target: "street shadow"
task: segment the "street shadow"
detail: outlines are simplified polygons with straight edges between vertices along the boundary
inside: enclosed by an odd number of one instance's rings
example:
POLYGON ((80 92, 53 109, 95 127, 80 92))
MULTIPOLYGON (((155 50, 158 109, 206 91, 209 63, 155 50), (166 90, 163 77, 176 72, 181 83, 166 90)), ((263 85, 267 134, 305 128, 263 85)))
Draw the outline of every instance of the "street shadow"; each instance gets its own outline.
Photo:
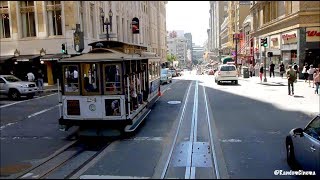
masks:
MULTIPOLYGON (((275 105, 269 102, 246 96, 229 92, 211 87, 206 87, 206 91, 208 100, 209 108, 212 112, 211 122, 215 123, 217 139, 219 139, 230 178, 280 178, 274 175, 274 170, 280 169, 284 171, 290 171, 291 167, 287 164, 285 139, 291 129, 300 127, 303 128, 314 116, 298 109, 290 110, 285 105, 275 105), (238 139, 237 143, 227 142, 231 139, 238 139)), ((301 178, 297 176, 287 176, 284 178, 301 178)))
POLYGON ((277 82, 272 84, 268 83, 257 83, 265 86, 288 86, 286 84, 279 82, 277 82))
MULTIPOLYGON (((218 85, 229 86, 241 86, 241 84, 237 83, 239 84, 235 84, 231 82, 225 81, 220 81, 220 84, 218 85)), ((201 82, 200 80, 199 82, 201 82)))
POLYGON ((292 96, 296 98, 304 98, 304 96, 296 95, 292 96))

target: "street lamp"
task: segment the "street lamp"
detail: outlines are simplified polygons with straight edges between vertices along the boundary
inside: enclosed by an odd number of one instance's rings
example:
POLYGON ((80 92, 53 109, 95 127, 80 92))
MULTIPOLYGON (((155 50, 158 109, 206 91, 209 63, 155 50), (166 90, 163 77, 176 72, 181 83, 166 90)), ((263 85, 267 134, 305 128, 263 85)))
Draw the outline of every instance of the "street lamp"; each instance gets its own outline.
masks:
POLYGON ((103 10, 101 8, 100 17, 101 15, 103 25, 106 25, 106 37, 108 41, 109 39, 109 24, 110 26, 110 31, 112 31, 112 18, 113 12, 112 14, 111 8, 108 14, 109 15, 109 19, 107 18, 106 17, 104 21, 104 19, 105 15, 103 10), (109 20, 110 18, 110 22, 109 20))
POLYGON ((112 33, 112 18, 113 14, 110 8, 108 15, 109 15, 110 25, 110 30, 112 33))

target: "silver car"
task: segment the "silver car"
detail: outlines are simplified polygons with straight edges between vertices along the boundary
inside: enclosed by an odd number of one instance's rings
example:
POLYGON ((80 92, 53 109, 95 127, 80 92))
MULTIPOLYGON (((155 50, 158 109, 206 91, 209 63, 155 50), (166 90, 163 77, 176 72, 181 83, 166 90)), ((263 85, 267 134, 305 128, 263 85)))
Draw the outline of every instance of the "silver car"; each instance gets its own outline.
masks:
POLYGON ((299 167, 305 170, 310 171, 316 171, 316 175, 320 175, 320 114, 313 118, 304 129, 300 128, 296 128, 291 130, 289 134, 286 138, 287 161, 290 166, 295 169, 299 167))
POLYGON ((166 69, 161 69, 161 76, 160 83, 162 84, 167 83, 171 83, 172 81, 172 74, 170 73, 168 68, 164 68, 166 69))
POLYGON ((1 95, 8 95, 10 99, 16 100, 20 99, 21 96, 26 96, 29 98, 33 98, 33 97, 38 90, 38 89, 35 83, 33 82, 31 82, 23 81, 16 77, 12 75, 0 75, 0 91, 1 95))

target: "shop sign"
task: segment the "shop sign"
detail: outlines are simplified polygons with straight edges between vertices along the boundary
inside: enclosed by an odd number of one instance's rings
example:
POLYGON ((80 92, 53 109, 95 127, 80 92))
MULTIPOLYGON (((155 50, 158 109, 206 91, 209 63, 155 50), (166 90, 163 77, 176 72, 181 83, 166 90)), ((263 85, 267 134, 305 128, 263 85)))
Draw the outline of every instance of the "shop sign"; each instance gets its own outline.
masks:
POLYGON ((282 44, 288 44, 297 43, 297 30, 293 30, 295 31, 286 32, 282 33, 281 37, 282 39, 282 44))
POLYGON ((319 42, 320 40, 320 27, 309 27, 311 28, 306 28, 306 42, 319 42))
POLYGON ((282 38, 287 40, 298 37, 296 35, 296 33, 292 34, 286 34, 282 35, 282 38))
POLYGON ((276 35, 270 36, 270 48, 275 49, 280 49, 280 43, 279 38, 280 40, 280 34, 278 34, 276 35))

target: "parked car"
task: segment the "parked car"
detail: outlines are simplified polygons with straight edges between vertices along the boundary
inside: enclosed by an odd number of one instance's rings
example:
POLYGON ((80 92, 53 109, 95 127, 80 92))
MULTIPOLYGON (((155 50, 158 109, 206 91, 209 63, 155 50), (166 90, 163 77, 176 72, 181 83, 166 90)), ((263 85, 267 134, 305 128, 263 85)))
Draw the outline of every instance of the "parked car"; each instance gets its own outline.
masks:
POLYGON ((320 175, 320 113, 310 121, 304 129, 300 128, 296 128, 291 130, 285 141, 287 153, 287 161, 289 165, 295 169, 298 167, 299 169, 301 168, 307 171, 315 171, 317 175, 320 175))
POLYGON ((181 69, 176 69, 177 75, 177 76, 181 76, 182 74, 182 70, 181 69))
POLYGON ((162 84, 167 83, 171 83, 172 81, 172 74, 170 73, 168 68, 164 68, 166 69, 161 69, 161 76, 160 83, 162 84))
POLYGON ((17 100, 21 98, 21 96, 26 96, 29 98, 33 98, 35 94, 38 90, 37 86, 36 86, 35 82, 33 82, 23 81, 16 77, 12 75, 0 75, 0 91, 2 95, 6 95, 9 96, 10 99, 17 100))
POLYGON ((220 84, 221 81, 230 81, 236 83, 234 84, 238 84, 238 74, 236 68, 237 67, 233 64, 223 64, 219 66, 217 72, 213 74, 215 74, 215 82, 218 84, 220 84))
POLYGON ((177 75, 177 73, 175 69, 169 69, 169 71, 172 75, 172 77, 176 77, 177 75))

